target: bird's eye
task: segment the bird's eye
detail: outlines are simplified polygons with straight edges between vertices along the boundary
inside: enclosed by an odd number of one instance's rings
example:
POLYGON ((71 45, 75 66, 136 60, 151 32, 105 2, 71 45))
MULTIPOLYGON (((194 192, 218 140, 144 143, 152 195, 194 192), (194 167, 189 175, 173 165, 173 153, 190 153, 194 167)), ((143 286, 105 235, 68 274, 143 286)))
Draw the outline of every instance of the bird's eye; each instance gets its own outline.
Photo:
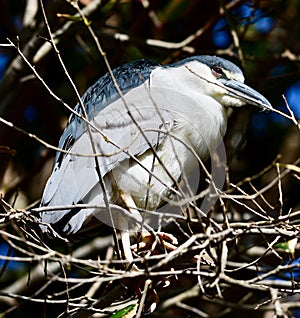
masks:
POLYGON ((224 74, 222 68, 218 67, 219 66, 214 66, 212 69, 212 73, 214 76, 214 77, 218 79, 219 78, 223 76, 224 74))

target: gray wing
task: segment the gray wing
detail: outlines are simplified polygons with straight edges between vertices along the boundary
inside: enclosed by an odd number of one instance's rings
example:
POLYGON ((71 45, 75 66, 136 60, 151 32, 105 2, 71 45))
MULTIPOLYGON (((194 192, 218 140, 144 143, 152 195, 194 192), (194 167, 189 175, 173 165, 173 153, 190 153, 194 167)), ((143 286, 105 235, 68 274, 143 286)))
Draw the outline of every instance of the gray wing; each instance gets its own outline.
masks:
MULTIPOLYGON (((89 121, 96 117, 99 113, 101 111, 120 98, 109 73, 107 73, 102 77, 93 85, 87 89, 87 90, 81 98, 85 108, 89 121)), ((155 61, 139 60, 120 66, 112 71, 120 90, 124 94, 130 90, 139 86, 149 79, 151 72, 156 68, 162 66, 155 61)), ((71 114, 68 124, 61 137, 59 143, 59 148, 68 149, 74 141, 78 139, 82 133, 87 129, 80 118, 74 114, 71 114)), ((77 113, 82 114, 82 110, 79 104, 77 104, 74 109, 77 113)), ((55 159, 56 162, 60 160, 63 155, 58 152, 55 159)))
MULTIPOLYGON (((65 137, 65 145, 69 144, 68 149, 71 153, 57 156, 54 169, 44 191, 42 206, 54 206, 71 205, 79 203, 96 204, 103 204, 103 194, 99 182, 99 177, 96 172, 95 165, 95 157, 83 155, 93 155, 92 142, 94 143, 98 157, 101 174, 104 177, 124 160, 134 157, 135 158, 144 153, 152 147, 154 148, 166 138, 166 134, 161 131, 170 129, 173 124, 173 114, 166 109, 164 105, 159 105, 163 92, 158 90, 150 93, 148 87, 148 81, 141 85, 131 90, 124 95, 127 105, 119 98, 96 114, 89 122, 99 130, 92 128, 92 139, 85 129, 79 136, 68 138, 75 138, 70 144, 65 137)), ((84 221, 93 213, 95 209, 76 209, 42 213, 42 222, 60 225, 60 229, 67 234, 74 233, 80 229, 84 221)))

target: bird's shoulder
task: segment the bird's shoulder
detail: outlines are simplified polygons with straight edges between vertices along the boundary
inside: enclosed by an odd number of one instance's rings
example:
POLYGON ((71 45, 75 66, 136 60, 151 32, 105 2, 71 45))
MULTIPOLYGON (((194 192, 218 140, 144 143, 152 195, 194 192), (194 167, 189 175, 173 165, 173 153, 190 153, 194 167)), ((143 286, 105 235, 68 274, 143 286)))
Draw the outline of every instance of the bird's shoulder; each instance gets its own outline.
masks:
MULTIPOLYGON (((149 79, 151 72, 156 68, 161 66, 159 63, 151 60, 138 60, 119 66, 112 71, 113 79, 109 72, 108 72, 100 78, 91 86, 87 90, 82 97, 82 101, 86 109, 87 114, 90 120, 98 113, 107 106, 120 97, 115 86, 114 79, 117 84, 119 89, 123 93, 142 84, 149 79)), ((79 113, 81 113, 81 108, 78 103, 74 109, 79 113)), ((72 114, 70 118, 70 123, 76 115, 72 114)))
MULTIPOLYGON (((154 69, 161 66, 158 62, 150 60, 138 60, 120 66, 112 70, 112 75, 108 72, 97 80, 93 85, 88 88, 86 92, 82 95, 81 99, 88 117, 89 121, 93 120, 100 112, 115 101, 120 97, 115 86, 114 79, 118 86, 118 87, 124 95, 129 90, 139 86, 149 79, 151 74, 154 69)), ((70 115, 67 125, 59 141, 59 148, 66 150, 70 149, 76 140, 82 135, 86 128, 84 123, 80 117, 76 114, 82 115, 82 106, 78 103, 74 109, 75 112, 70 115)), ((57 162, 61 161, 64 156, 63 153, 57 152, 55 161, 57 162)))

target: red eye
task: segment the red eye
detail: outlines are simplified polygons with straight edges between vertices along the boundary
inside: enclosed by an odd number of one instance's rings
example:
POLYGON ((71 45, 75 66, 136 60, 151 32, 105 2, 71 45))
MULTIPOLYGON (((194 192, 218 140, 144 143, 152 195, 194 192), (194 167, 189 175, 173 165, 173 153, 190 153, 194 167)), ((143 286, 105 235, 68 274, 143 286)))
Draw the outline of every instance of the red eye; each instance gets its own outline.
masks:
POLYGON ((212 73, 214 76, 214 77, 218 79, 219 78, 223 76, 223 70, 219 67, 216 66, 212 68, 212 73))

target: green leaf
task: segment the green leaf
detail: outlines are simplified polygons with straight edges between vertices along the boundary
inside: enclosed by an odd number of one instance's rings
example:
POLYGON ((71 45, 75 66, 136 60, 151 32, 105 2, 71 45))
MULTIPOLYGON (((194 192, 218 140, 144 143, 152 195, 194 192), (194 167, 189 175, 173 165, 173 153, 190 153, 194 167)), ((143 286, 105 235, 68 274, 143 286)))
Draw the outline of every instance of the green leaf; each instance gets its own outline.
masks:
POLYGON ((118 311, 109 318, 130 318, 134 316, 136 314, 137 304, 132 304, 118 311))
POLYGON ((299 239, 295 238, 291 240, 290 240, 287 242, 283 243, 279 243, 275 245, 275 248, 279 248, 288 253, 294 254, 295 252, 295 248, 298 240, 299 239))

